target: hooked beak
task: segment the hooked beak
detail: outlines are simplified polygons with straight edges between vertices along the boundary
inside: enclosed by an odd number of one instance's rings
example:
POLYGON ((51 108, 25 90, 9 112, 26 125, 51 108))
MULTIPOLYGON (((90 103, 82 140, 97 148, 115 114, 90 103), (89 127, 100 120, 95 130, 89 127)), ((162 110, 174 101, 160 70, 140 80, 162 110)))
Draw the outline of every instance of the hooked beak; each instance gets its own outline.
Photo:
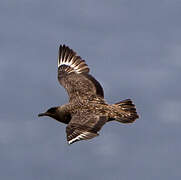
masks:
POLYGON ((45 116, 49 115, 45 112, 46 113, 42 113, 38 114, 38 117, 45 116))

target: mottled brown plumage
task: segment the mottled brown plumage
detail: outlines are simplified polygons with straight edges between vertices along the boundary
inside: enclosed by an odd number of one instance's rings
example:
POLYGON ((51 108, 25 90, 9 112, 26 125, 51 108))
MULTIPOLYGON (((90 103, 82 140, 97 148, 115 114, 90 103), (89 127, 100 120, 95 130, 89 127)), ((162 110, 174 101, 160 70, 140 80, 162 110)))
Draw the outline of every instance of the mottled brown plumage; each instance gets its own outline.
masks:
POLYGON ((64 45, 60 45, 59 51, 58 66, 58 79, 61 85, 67 90, 69 97, 69 103, 61 106, 57 107, 50 108, 47 112, 39 114, 39 116, 50 116, 58 121, 63 123, 68 124, 66 128, 67 138, 68 143, 71 144, 77 141, 90 139, 96 137, 103 125, 107 122, 115 120, 122 123, 131 123, 137 119, 138 117, 135 106, 130 99, 118 102, 118 103, 110 105, 104 100, 104 94, 103 89, 99 82, 95 78, 89 74, 89 68, 85 62, 81 57, 76 54, 73 50, 68 47, 64 45))

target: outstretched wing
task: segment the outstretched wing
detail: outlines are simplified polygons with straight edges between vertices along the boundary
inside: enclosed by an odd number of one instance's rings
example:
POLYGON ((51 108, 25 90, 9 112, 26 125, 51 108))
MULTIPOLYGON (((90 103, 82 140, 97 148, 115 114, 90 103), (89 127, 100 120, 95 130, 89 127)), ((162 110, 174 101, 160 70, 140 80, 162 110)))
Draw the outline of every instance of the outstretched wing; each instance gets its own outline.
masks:
POLYGON ((100 84, 94 77, 89 74, 89 68, 85 62, 85 61, 81 59, 81 57, 76 54, 73 50, 68 47, 64 45, 60 45, 59 51, 58 66, 58 79, 61 85, 67 90, 69 97, 70 101, 79 97, 79 98, 88 97, 92 95, 97 95, 104 98, 104 94, 103 89, 100 84))
POLYGON ((86 140, 91 139, 99 135, 97 132, 98 132, 101 128, 107 121, 107 117, 105 116, 101 116, 95 115, 91 113, 87 111, 88 112, 80 112, 72 117, 71 121, 70 122, 66 128, 67 138, 68 143, 71 144, 78 141, 82 140, 86 140))

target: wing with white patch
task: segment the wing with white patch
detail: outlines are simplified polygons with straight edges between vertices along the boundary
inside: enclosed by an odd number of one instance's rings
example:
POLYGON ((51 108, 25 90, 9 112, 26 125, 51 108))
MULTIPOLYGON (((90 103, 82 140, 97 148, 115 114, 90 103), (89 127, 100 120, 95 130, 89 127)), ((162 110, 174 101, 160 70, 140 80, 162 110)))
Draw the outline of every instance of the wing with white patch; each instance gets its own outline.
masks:
POLYGON ((89 71, 89 69, 86 63, 85 64, 85 60, 82 60, 81 57, 76 54, 73 50, 68 47, 64 45, 60 45, 59 50, 58 64, 58 68, 63 65, 65 65, 68 67, 64 69, 67 73, 75 72, 79 74, 80 73, 88 73, 89 71))
POLYGON ((99 135, 98 132, 106 122, 107 121, 107 117, 105 116, 101 116, 95 115, 87 112, 82 112, 73 116, 70 122, 66 128, 67 138, 68 143, 71 144, 78 141, 82 140, 86 140, 91 139, 99 135))
POLYGON ((67 138, 68 144, 71 144, 78 141, 82 140, 86 140, 91 139, 97 136, 98 136, 98 134, 93 132, 89 132, 85 130, 81 129, 71 129, 69 126, 66 130, 67 134, 67 138))
POLYGON ((97 95, 104 98, 104 94, 103 89, 100 84, 94 77, 89 74, 89 69, 87 65, 84 60, 82 60, 80 56, 77 56, 77 55, 73 50, 68 47, 64 45, 60 46, 59 50, 58 67, 58 79, 61 85, 67 90, 70 100, 71 101, 77 98, 78 97, 82 98, 83 97, 88 97, 93 95, 97 95))

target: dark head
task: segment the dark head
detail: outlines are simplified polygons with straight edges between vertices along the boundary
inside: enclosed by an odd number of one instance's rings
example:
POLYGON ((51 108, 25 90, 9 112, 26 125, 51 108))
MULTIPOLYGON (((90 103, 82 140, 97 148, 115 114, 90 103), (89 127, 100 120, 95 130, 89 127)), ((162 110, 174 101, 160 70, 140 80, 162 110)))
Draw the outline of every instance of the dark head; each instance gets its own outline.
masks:
POLYGON ((49 109, 46 111, 46 112, 38 114, 39 117, 44 116, 48 116, 60 122, 67 124, 70 122, 71 118, 71 117, 70 113, 66 113, 64 110, 63 111, 61 107, 53 107, 49 109))
POLYGON ((38 114, 39 117, 44 116, 48 116, 53 118, 56 119, 58 118, 58 112, 57 111, 58 107, 53 107, 49 109, 46 111, 46 112, 38 114))

